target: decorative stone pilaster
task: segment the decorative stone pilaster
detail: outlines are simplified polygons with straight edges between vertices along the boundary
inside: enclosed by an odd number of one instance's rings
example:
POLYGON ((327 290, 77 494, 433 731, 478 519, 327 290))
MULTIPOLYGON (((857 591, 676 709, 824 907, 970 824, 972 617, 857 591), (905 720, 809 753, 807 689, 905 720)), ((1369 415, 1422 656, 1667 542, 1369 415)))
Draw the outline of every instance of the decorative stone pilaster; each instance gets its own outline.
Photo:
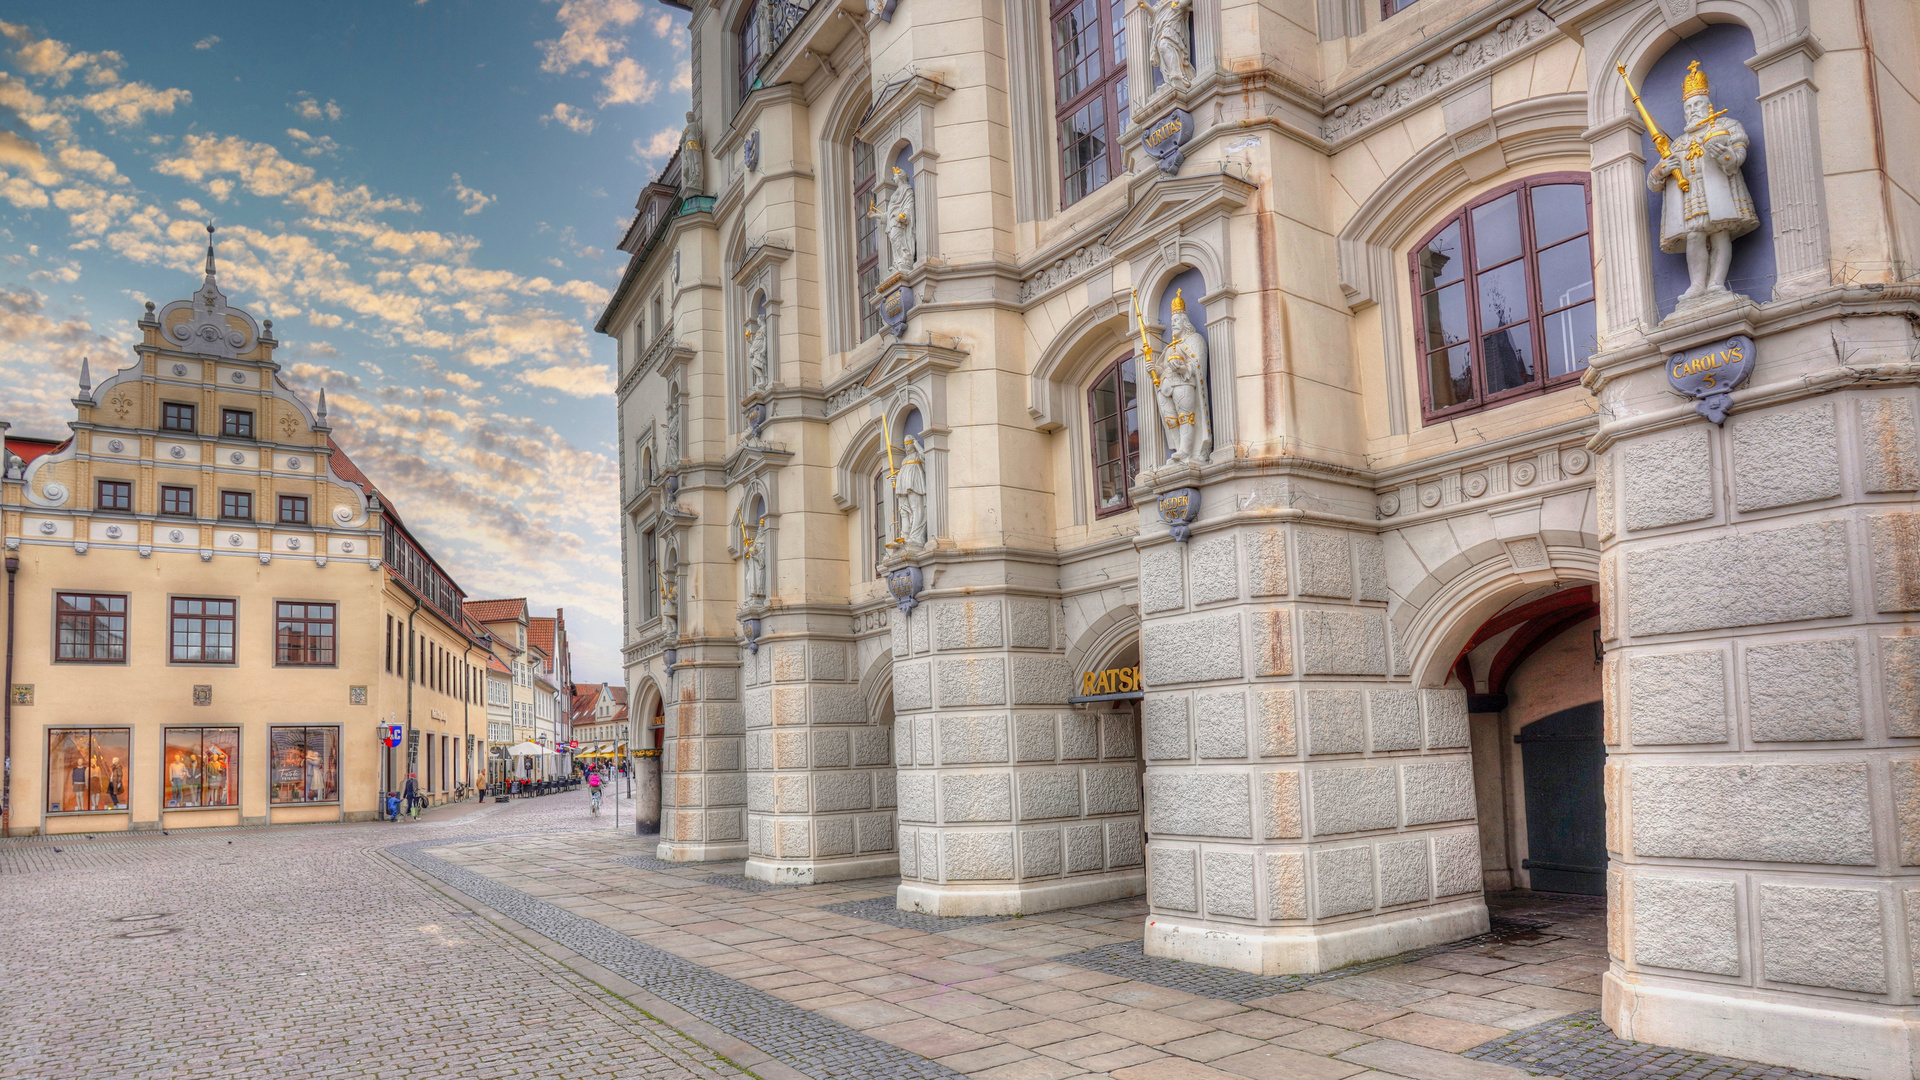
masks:
POLYGON ((1746 333, 1755 339, 1756 368, 1722 428, 1667 397, 1660 355, 1596 357, 1601 384, 1633 408, 1600 429, 1603 501, 1602 618, 1609 649, 1604 670, 1610 970, 1602 983, 1606 1022, 1622 1037, 1852 1077, 1911 1080, 1920 1052, 1912 1016, 1920 984, 1914 928, 1920 925, 1920 553, 1920 442, 1916 442, 1920 371, 1910 360, 1911 332, 1897 315, 1772 326, 1751 311, 1663 327, 1658 344, 1664 354, 1746 333))
MULTIPOLYGON (((1467 936, 1486 929, 1465 696, 1458 688, 1420 690, 1392 677, 1384 558, 1377 534, 1355 523, 1280 511, 1201 523, 1187 544, 1148 539, 1141 548, 1142 678, 1148 689, 1143 722, 1151 911, 1144 944, 1149 954, 1268 974, 1316 972, 1467 936)), ((1220 492, 1214 504, 1236 505, 1232 495, 1220 492)))
POLYGON ((738 649, 734 645, 710 642, 681 645, 676 666, 664 682, 665 737, 661 755, 661 816, 658 858, 675 861, 705 861, 741 858, 746 854, 746 779, 742 769, 743 722, 738 649))
MULTIPOLYGON (((1137 734, 1132 716, 1068 709, 1071 677, 1061 651, 1053 601, 1040 595, 957 588, 944 581, 908 613, 893 612, 895 751, 899 785, 901 908, 943 915, 1026 914, 1135 895, 1143 888, 1137 734)), ((978 562, 946 568, 949 575, 967 572, 983 582, 1006 579, 1006 567, 978 562)))
POLYGON ((785 614, 765 619, 759 649, 742 664, 745 688, 748 878, 782 884, 807 884, 890 875, 895 872, 891 730, 871 719, 853 667, 853 646, 845 613, 785 614))

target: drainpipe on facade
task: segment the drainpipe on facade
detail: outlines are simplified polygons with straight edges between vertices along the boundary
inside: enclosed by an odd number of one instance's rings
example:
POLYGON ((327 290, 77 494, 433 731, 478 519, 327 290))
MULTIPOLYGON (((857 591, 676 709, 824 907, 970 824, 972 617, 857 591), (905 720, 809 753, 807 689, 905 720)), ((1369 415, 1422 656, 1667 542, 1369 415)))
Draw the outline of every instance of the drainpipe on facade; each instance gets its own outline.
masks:
MULTIPOLYGON (((406 730, 403 737, 403 759, 404 771, 411 775, 414 770, 414 739, 413 710, 415 661, 416 641, 414 630, 414 619, 421 606, 421 599, 415 594, 414 607, 407 618, 407 656, 409 660, 407 666, 406 730)), ((400 777, 401 791, 405 788, 405 777, 400 777)))
POLYGON ((470 639, 463 648, 462 661, 468 671, 463 674, 461 698, 463 702, 463 755, 465 779, 470 788, 474 787, 474 779, 473 744, 470 727, 470 714, 473 680, 471 657, 473 647, 470 639))
MULTIPOLYGON (((4 683, 4 721, 0 725, 4 730, 4 746, 0 748, 0 815, 0 836, 10 836, 11 816, 11 727, 13 700, 13 671, 15 628, 16 584, 19 559, 17 554, 9 553, 5 559, 5 568, 7 576, 7 615, 5 636, 4 683)), ((0 460, 4 460, 4 445, 0 442, 0 460)))

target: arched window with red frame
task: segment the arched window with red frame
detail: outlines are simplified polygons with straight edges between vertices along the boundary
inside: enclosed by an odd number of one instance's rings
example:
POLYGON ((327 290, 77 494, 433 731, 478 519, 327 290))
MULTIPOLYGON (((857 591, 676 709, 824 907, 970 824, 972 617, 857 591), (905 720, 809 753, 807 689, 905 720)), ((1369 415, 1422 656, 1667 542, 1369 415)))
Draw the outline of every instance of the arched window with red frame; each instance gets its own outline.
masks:
POLYGON ((1096 518, 1129 510, 1132 505, 1128 492, 1139 469, 1138 404, 1134 353, 1130 351, 1107 366, 1092 382, 1088 390, 1089 434, 1094 475, 1096 518))
POLYGON ((1125 171, 1118 138, 1129 118, 1125 20, 1127 0, 1053 0, 1052 11, 1056 117, 1059 133, 1062 206, 1070 206, 1125 171))
POLYGON ((1486 192, 1437 226, 1412 249, 1410 264, 1424 419, 1431 421, 1554 390, 1578 380, 1597 344, 1588 180, 1583 173, 1557 173, 1527 178, 1486 192))

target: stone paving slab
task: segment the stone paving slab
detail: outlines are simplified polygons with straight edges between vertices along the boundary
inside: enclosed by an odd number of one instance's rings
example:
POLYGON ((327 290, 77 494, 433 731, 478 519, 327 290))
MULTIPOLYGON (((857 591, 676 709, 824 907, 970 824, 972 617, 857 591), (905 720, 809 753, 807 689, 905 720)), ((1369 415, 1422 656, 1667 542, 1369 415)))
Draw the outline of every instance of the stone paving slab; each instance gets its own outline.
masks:
POLYGON ((1607 1028, 1596 1011, 1588 1010, 1505 1036, 1464 1051, 1467 1058, 1514 1066, 1532 1074, 1563 1077, 1569 1080, 1752 1080, 1832 1080, 1836 1079, 1791 1069, 1672 1049, 1620 1039, 1607 1028))
POLYGON ((813 1014, 761 989, 714 972, 674 954, 643 943, 599 923, 427 853, 425 849, 444 845, 438 840, 423 840, 388 849, 391 854, 603 967, 818 1080, 868 1076, 949 1080, 963 1075, 893 1044, 869 1037, 828 1018, 813 1014))
POLYGON ((1112 944, 1054 958, 1059 962, 1218 1000, 1246 1003, 1330 981, 1347 979, 1452 951, 1513 941, 1541 944, 1558 939, 1541 933, 1552 924, 1541 921, 1493 918, 1490 932, 1458 941, 1315 974, 1267 976, 1170 959, 1146 956, 1139 941, 1112 944))

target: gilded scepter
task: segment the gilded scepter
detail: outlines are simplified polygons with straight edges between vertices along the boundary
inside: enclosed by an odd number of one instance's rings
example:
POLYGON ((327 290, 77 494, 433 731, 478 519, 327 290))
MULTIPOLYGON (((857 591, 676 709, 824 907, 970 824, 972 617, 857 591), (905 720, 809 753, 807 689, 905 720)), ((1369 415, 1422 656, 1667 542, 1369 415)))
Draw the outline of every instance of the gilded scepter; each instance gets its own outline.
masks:
MULTIPOLYGON (((1617 64, 1616 69, 1628 89, 1633 102, 1652 136, 1657 150, 1663 159, 1670 157, 1672 144, 1670 138, 1664 133, 1645 107, 1624 68, 1624 64, 1617 64)), ((1670 173, 1677 182, 1681 191, 1686 192, 1690 190, 1689 182, 1677 167, 1670 173)))
POLYGON ((1160 376, 1153 364, 1153 354, 1150 340, 1145 327, 1144 320, 1136 288, 1132 292, 1133 305, 1139 332, 1141 353, 1143 358, 1143 365, 1157 389, 1160 385, 1160 376))

